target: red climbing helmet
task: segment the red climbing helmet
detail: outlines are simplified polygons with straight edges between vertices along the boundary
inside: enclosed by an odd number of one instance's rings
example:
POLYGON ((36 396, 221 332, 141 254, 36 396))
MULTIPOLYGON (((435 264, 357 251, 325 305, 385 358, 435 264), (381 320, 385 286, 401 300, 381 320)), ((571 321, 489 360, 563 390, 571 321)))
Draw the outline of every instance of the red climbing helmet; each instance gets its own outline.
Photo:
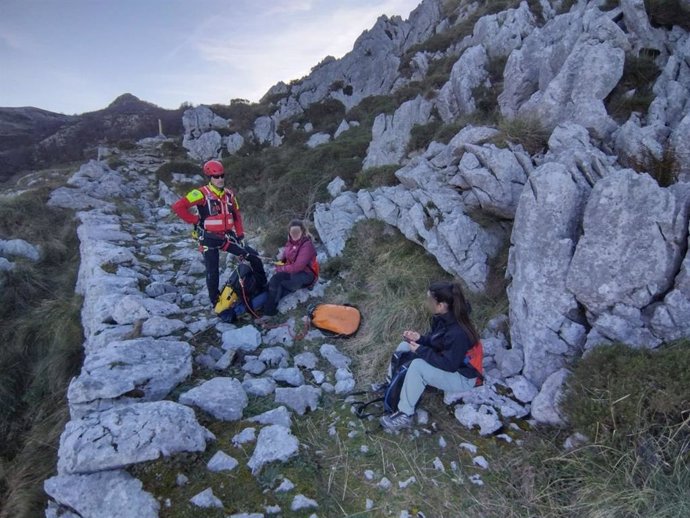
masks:
POLYGON ((217 160, 210 160, 205 163, 203 167, 203 171, 206 176, 214 176, 224 174, 224 170, 223 166, 221 162, 217 160))

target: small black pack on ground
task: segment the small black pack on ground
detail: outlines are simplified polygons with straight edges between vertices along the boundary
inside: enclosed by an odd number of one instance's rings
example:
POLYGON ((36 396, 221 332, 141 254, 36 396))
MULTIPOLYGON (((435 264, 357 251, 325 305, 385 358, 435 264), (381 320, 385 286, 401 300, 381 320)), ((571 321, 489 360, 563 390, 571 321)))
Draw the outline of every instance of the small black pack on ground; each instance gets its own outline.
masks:
POLYGON ((393 353, 391 361, 391 367, 390 371, 392 376, 384 393, 383 402, 385 412, 392 413, 398 411, 398 405, 402 388, 409 365, 415 357, 414 353, 407 351, 393 353))
POLYGON ((378 392, 383 392, 383 395, 367 401, 354 402, 352 405, 358 417, 363 418, 384 413, 392 413, 397 411, 402 388, 409 365, 416 356, 410 351, 397 351, 392 355, 389 367, 388 375, 384 384, 379 388, 378 392), (367 409, 380 402, 382 403, 383 409, 376 412, 367 411, 367 409))

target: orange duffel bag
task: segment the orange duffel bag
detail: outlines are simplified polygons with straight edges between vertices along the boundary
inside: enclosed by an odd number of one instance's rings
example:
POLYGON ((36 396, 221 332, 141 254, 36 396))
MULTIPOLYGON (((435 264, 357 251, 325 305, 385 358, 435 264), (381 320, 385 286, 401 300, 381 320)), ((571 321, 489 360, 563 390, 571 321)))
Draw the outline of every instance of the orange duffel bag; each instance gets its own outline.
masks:
POLYGON ((341 337, 352 337, 358 330, 361 323, 361 316, 360 312, 356 307, 348 305, 324 304, 319 304, 310 309, 309 314, 312 326, 327 333, 332 336, 341 337))

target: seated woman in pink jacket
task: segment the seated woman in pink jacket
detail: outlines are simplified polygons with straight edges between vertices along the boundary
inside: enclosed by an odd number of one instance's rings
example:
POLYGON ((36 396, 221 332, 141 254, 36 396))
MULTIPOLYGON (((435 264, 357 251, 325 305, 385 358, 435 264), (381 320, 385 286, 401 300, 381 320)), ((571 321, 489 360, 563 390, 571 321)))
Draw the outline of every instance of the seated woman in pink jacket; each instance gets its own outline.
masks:
POLYGON ((316 251, 311 236, 302 220, 296 219, 290 222, 288 229, 289 237, 277 264, 276 271, 268 283, 268 296, 263 308, 264 315, 273 317, 277 312, 277 304, 284 296, 301 288, 313 286, 318 278, 318 265, 316 257, 316 251))

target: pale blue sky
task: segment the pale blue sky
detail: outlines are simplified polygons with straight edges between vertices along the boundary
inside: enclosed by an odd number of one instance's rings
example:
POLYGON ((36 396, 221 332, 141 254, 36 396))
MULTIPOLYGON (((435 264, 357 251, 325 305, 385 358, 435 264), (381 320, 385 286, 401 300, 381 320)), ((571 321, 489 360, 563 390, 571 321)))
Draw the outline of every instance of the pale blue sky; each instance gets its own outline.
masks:
POLYGON ((228 103, 231 98, 240 97, 256 101, 278 80, 288 81, 303 76, 326 55, 341 56, 351 49, 355 40, 363 30, 370 28, 380 14, 407 16, 421 0, 54 0, 0 0, 0 106, 31 106, 71 114, 103 108, 119 95, 128 92, 166 108, 176 108, 185 100, 195 104, 228 103))

